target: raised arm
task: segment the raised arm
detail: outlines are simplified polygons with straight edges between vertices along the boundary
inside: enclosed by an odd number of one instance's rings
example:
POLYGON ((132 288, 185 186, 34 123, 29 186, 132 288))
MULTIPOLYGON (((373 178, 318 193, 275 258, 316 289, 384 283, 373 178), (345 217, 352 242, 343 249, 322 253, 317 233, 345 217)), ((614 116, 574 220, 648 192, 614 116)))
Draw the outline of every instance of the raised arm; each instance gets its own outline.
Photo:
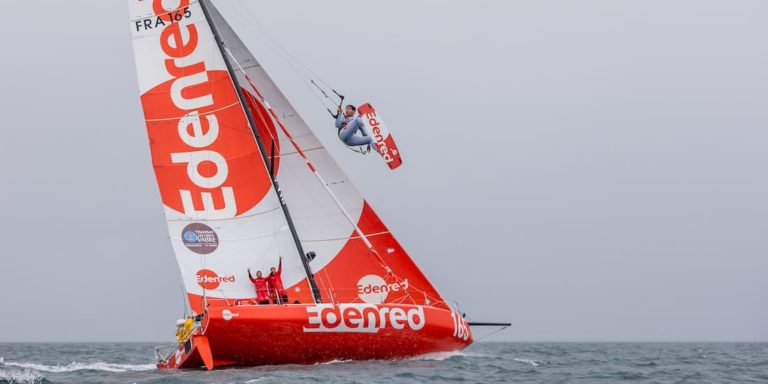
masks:
POLYGON ((282 267, 282 256, 279 257, 279 262, 278 266, 277 275, 281 275, 282 267))
POLYGON ((248 267, 248 275, 249 279, 253 282, 255 282, 255 280, 252 276, 250 269, 248 267))
POLYGON ((339 108, 337 115, 335 124, 336 128, 341 129, 343 125, 344 121, 344 115, 341 111, 341 108, 339 108))

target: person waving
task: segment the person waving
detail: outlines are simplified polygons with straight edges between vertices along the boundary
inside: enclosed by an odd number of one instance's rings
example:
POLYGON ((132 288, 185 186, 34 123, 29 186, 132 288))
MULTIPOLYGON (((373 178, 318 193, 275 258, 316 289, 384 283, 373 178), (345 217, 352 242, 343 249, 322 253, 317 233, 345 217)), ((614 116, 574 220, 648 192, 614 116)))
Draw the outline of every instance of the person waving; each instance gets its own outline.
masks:
POLYGON ((256 279, 251 274, 250 268, 248 270, 248 274, 249 278, 254 285, 256 293, 256 303, 261 304, 270 304, 270 299, 268 283, 268 279, 263 277, 261 271, 256 271, 256 279))
POLYGON ((288 302, 288 295, 286 290, 284 289, 281 275, 282 273, 282 256, 280 256, 279 261, 278 268, 272 267, 270 273, 266 279, 269 286, 269 295, 275 304, 284 304, 288 302))

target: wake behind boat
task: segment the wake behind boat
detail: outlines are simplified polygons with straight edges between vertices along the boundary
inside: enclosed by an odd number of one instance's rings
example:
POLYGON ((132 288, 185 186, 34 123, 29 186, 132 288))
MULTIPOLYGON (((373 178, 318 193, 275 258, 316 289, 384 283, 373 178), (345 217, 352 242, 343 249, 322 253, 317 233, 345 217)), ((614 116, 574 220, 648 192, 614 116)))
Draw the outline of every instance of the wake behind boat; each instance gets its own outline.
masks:
MULTIPOLYGON (((189 306, 189 317, 178 324, 178 345, 169 353, 159 355, 159 368, 220 367, 294 363, 304 364, 343 359, 388 359, 464 349, 474 341, 465 316, 448 304, 408 255, 301 117, 210 1, 180 0, 169 10, 167 1, 130 0, 132 33, 140 90, 153 164, 164 207, 170 238, 177 258, 189 306), (267 271, 279 265, 268 277, 252 277, 250 271, 267 271)), ((374 147, 393 170, 403 162, 387 130, 375 118, 375 110, 367 104, 361 108, 367 126, 381 126, 374 147)))

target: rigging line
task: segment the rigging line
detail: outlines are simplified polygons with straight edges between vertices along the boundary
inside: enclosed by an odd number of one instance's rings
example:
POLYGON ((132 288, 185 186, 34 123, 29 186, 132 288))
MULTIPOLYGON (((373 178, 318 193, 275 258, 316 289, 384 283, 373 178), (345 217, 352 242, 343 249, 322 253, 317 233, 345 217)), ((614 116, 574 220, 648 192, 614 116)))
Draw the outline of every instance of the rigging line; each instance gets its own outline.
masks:
MULTIPOLYGON (((252 32, 252 35, 257 37, 268 45, 273 51, 277 55, 293 68, 296 73, 303 79, 307 79, 311 78, 310 74, 306 72, 281 50, 278 48, 273 39, 262 30, 255 27, 252 22, 241 16, 238 11, 235 17, 243 22, 246 27, 252 32)), ((244 8, 243 11, 247 11, 244 8)))
POLYGON ((184 279, 182 274, 180 270, 180 285, 182 296, 182 303, 184 307, 184 316, 185 320, 189 315, 191 311, 191 308, 189 308, 188 298, 184 285, 184 279))
MULTIPOLYGON (((313 277, 295 226, 291 218, 290 212, 288 207, 282 199, 282 194, 277 180, 272 173, 270 176, 274 192, 281 201, 281 207, 292 236, 296 250, 304 268, 307 278, 312 289, 315 303, 321 302, 322 300, 313 277)), ((239 80, 230 61, 226 58, 228 50, 218 31, 215 20, 212 17, 204 0, 200 0, 200 5, 214 38, 220 54, 239 99, 242 105, 246 102, 239 80)), ((251 111, 243 105, 243 111, 253 134, 262 157, 263 162, 266 167, 268 161, 266 150, 251 111)))
MULTIPOLYGON (((200 113, 197 113, 197 116, 205 116, 210 114, 214 114, 218 112, 229 108, 239 104, 239 102, 234 102, 234 103, 221 107, 217 109, 200 113)), ((190 115, 191 114, 187 114, 182 116, 176 117, 163 118, 145 119, 145 122, 151 122, 172 121, 177 121, 181 119, 190 115)))
MULTIPOLYGON (((203 291, 203 295, 201 297, 201 304, 203 313, 207 313, 207 292, 205 284, 202 284, 203 291)), ((204 270, 206 269, 204 259, 201 254, 200 259, 200 263, 202 267, 201 269, 204 270)))
MULTIPOLYGON (((350 237, 337 238, 319 239, 304 239, 301 241, 308 242, 321 242, 336 241, 353 239, 357 239, 361 238, 357 236, 354 236, 350 237)), ((369 237, 379 236, 380 235, 388 234, 391 232, 389 231, 383 231, 381 232, 380 232, 368 234, 369 237)))
POLYGON ((275 44, 274 40, 262 30, 253 25, 254 21, 249 20, 243 13, 249 13, 246 7, 243 7, 239 10, 232 11, 231 17, 239 20, 251 33, 251 35, 265 42, 278 56, 289 64, 300 77, 305 79, 310 77, 308 73, 302 73, 302 69, 300 68, 285 55, 275 44))
POLYGON ((313 81, 315 80, 310 80, 310 83, 316 87, 322 94, 325 98, 330 99, 330 96, 320 87, 313 81))
MULTIPOLYGON (((278 124, 283 132, 300 155, 304 160, 308 167, 321 183, 350 223, 354 228, 355 232, 360 236, 367 248, 373 252, 382 262, 381 258, 375 250, 367 237, 352 218, 338 198, 332 191, 325 180, 318 172, 307 156, 303 152, 274 110, 255 85, 250 78, 244 71, 238 61, 227 47, 223 47, 229 56, 245 75, 245 78, 256 94, 261 100, 263 104, 278 124)), ((389 273, 390 269, 387 265, 386 269, 389 273)))
MULTIPOLYGON (((279 146, 279 141, 273 136, 271 131, 269 128, 269 124, 267 124, 267 121, 261 112, 261 110, 257 108, 254 108, 260 119, 271 140, 273 142, 277 141, 279 146)), ((253 95, 248 92, 249 93, 245 93, 247 99, 252 103, 256 103, 257 101, 253 96, 253 95)), ((274 154, 270 154, 270 156, 274 156, 274 154)), ((275 156, 278 157, 280 156, 275 156)))
POLYGON ((331 298, 332 303, 334 303, 338 302, 338 298, 336 297, 336 293, 334 288, 331 282, 330 276, 325 268, 323 268, 321 272, 322 272, 322 275, 318 274, 317 276, 320 278, 324 286, 325 286, 330 298, 331 298), (323 275, 325 281, 322 281, 323 279, 323 275))
MULTIPOLYGON (((261 99, 263 104, 281 128, 299 154, 305 161, 307 165, 333 199, 346 218, 361 238, 368 249, 370 254, 374 255, 386 272, 400 282, 403 282, 402 278, 392 272, 392 270, 386 263, 381 256, 376 250, 354 220, 351 217, 337 197, 332 191, 326 182, 303 152, 271 106, 252 81, 239 62, 234 56, 229 48, 222 45, 227 54, 239 68, 247 81, 256 94, 261 99)), ((328 86, 319 76, 315 75, 321 82, 328 86)), ((292 56, 283 47, 283 51, 290 57, 292 56)), ((414 287, 414 290, 424 293, 425 292, 414 287)), ((268 39, 270 38, 266 33, 262 32, 268 39)), ((313 74, 313 73, 305 67, 308 73, 313 74)), ((244 10, 249 13, 247 9, 244 10)))
POLYGON ((252 36, 266 43, 269 48, 281 59, 289 65, 289 66, 302 81, 302 83, 318 102, 325 108, 331 108, 337 106, 334 104, 333 106, 329 107, 325 100, 318 95, 317 90, 310 86, 311 75, 305 72, 294 63, 271 43, 268 37, 254 27, 246 20, 241 17, 239 12, 233 12, 232 16, 240 21, 245 27, 247 32, 252 36))
MULTIPOLYGON (((349 233, 348 222, 335 207, 326 208, 327 202, 327 194, 322 194, 314 193, 316 185, 316 181, 312 178, 304 181, 302 177, 306 171, 306 168, 300 164, 295 164, 295 167, 286 167, 283 171, 290 173, 290 178, 297 180, 296 193, 303 193, 310 199, 315 206, 322 207, 321 213, 309 216, 309 219, 314 220, 319 218, 331 220, 335 228, 345 228, 344 232, 349 233)), ((328 227, 332 226, 329 222, 328 227)))
MULTIPOLYGON (((276 54, 291 67, 298 76, 304 80, 304 84, 310 92, 324 107, 329 108, 324 99, 319 96, 316 90, 309 86, 314 77, 333 92, 338 95, 331 85, 319 76, 313 72, 305 65, 288 51, 265 29, 257 27, 254 23, 259 24, 255 17, 250 12, 247 7, 240 5, 241 12, 232 12, 232 16, 240 21, 251 34, 253 36, 265 41, 276 54), (255 20, 251 23, 242 14, 247 14, 255 20)), ((326 96, 327 100, 331 100, 327 93, 323 92, 326 96)), ((320 87, 315 84, 316 87, 322 91, 320 87)))
MULTIPOLYGON (((297 155, 298 153, 299 152, 285 150, 287 151, 281 153, 280 158, 285 158, 292 155, 297 155)), ((305 154, 306 153, 323 149, 325 149, 324 147, 320 146, 319 147, 315 147, 307 149, 304 149, 305 154)))
MULTIPOLYGON (((395 278, 400 283, 404 280, 393 272, 391 268, 384 260, 351 216, 338 198, 330 188, 328 184, 303 152, 300 147, 269 103, 254 84, 250 77, 243 69, 240 63, 234 56, 229 48, 222 45, 222 48, 244 75, 246 80, 257 96, 261 99, 262 103, 266 108, 280 127, 283 132, 303 159, 310 170, 316 177, 332 198, 349 223, 353 226, 354 230, 358 235, 368 249, 370 255, 375 256, 379 263, 383 268, 387 274, 395 278)), ((417 289, 415 289, 420 292, 424 292, 417 289)), ((411 295, 407 291, 406 294, 411 295)))
POLYGON ((246 31, 252 36, 265 42, 270 49, 274 52, 285 62, 286 62, 296 75, 298 77, 302 80, 302 84, 306 87, 309 92, 324 108, 329 109, 336 107, 335 103, 331 106, 325 101, 330 99, 328 96, 325 100, 318 94, 316 89, 310 86, 311 78, 311 74, 304 72, 288 57, 274 46, 270 41, 268 37, 261 31, 252 26, 250 22, 241 18, 240 12, 234 12, 233 14, 234 18, 239 20, 246 27, 246 31))
MULTIPOLYGON (((314 137, 312 132, 308 129, 307 128, 306 132, 300 133, 294 136, 295 139, 308 138, 313 139, 314 137)), ((316 141, 318 142, 314 143, 308 143, 312 145, 310 148, 304 148, 305 152, 320 148, 323 148, 322 144, 317 139, 316 141)), ((294 115, 288 116, 284 115, 284 117, 292 117, 296 115, 294 115)), ((286 139, 281 139, 281 141, 285 140, 286 139)))
POLYGON ((284 53, 287 57, 293 61, 307 73, 309 78, 315 78, 325 85, 328 88, 333 89, 333 87, 321 77, 311 70, 300 60, 289 52, 259 20, 241 1, 235 1, 234 3, 239 6, 250 19, 253 20, 253 27, 260 31, 275 47, 284 53))
MULTIPOLYGON (((258 212, 248 215, 241 215, 235 218, 212 219, 206 217, 205 221, 215 222, 216 221, 225 221, 223 220, 232 221, 242 220, 246 219, 271 213, 272 213, 281 209, 279 206, 262 212, 258 212)), ((178 219, 174 219, 166 218, 166 221, 175 222, 189 222, 191 223, 196 222, 200 222, 200 220, 186 218, 178 219)))
MULTIPOLYGON (((240 241, 260 239, 277 236, 277 234, 273 232, 265 232, 250 236, 236 237, 219 238, 220 241, 240 241)), ((182 238, 170 238, 171 241, 182 241, 182 238)))
MULTIPOLYGON (((422 294, 422 295, 430 300, 430 302, 434 299, 424 290, 422 290, 417 287, 413 287, 409 286, 409 288, 403 292, 411 298, 415 304, 417 302, 415 298, 410 294, 409 290, 413 289, 415 291, 422 294)), ((390 269, 388 269, 388 275, 393 277, 397 283, 402 284, 404 280, 390 269)))
POLYGON ((509 325, 505 326, 504 326, 497 330, 487 335, 483 336, 478 339, 475 340, 475 342, 478 342, 489 337, 502 331, 510 327, 509 325))

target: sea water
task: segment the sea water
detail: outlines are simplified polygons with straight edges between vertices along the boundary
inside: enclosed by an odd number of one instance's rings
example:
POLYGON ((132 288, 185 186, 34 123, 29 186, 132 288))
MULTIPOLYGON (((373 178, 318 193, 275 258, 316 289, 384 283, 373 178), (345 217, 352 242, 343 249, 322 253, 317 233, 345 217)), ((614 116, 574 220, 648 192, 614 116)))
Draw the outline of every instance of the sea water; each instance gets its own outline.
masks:
POLYGON ((432 355, 397 361, 338 361, 314 365, 269 366, 244 369, 166 371, 154 369, 154 344, 0 344, 0 383, 325 383, 421 383, 425 382, 508 383, 736 383, 768 383, 768 343, 478 343, 463 352, 432 355))

